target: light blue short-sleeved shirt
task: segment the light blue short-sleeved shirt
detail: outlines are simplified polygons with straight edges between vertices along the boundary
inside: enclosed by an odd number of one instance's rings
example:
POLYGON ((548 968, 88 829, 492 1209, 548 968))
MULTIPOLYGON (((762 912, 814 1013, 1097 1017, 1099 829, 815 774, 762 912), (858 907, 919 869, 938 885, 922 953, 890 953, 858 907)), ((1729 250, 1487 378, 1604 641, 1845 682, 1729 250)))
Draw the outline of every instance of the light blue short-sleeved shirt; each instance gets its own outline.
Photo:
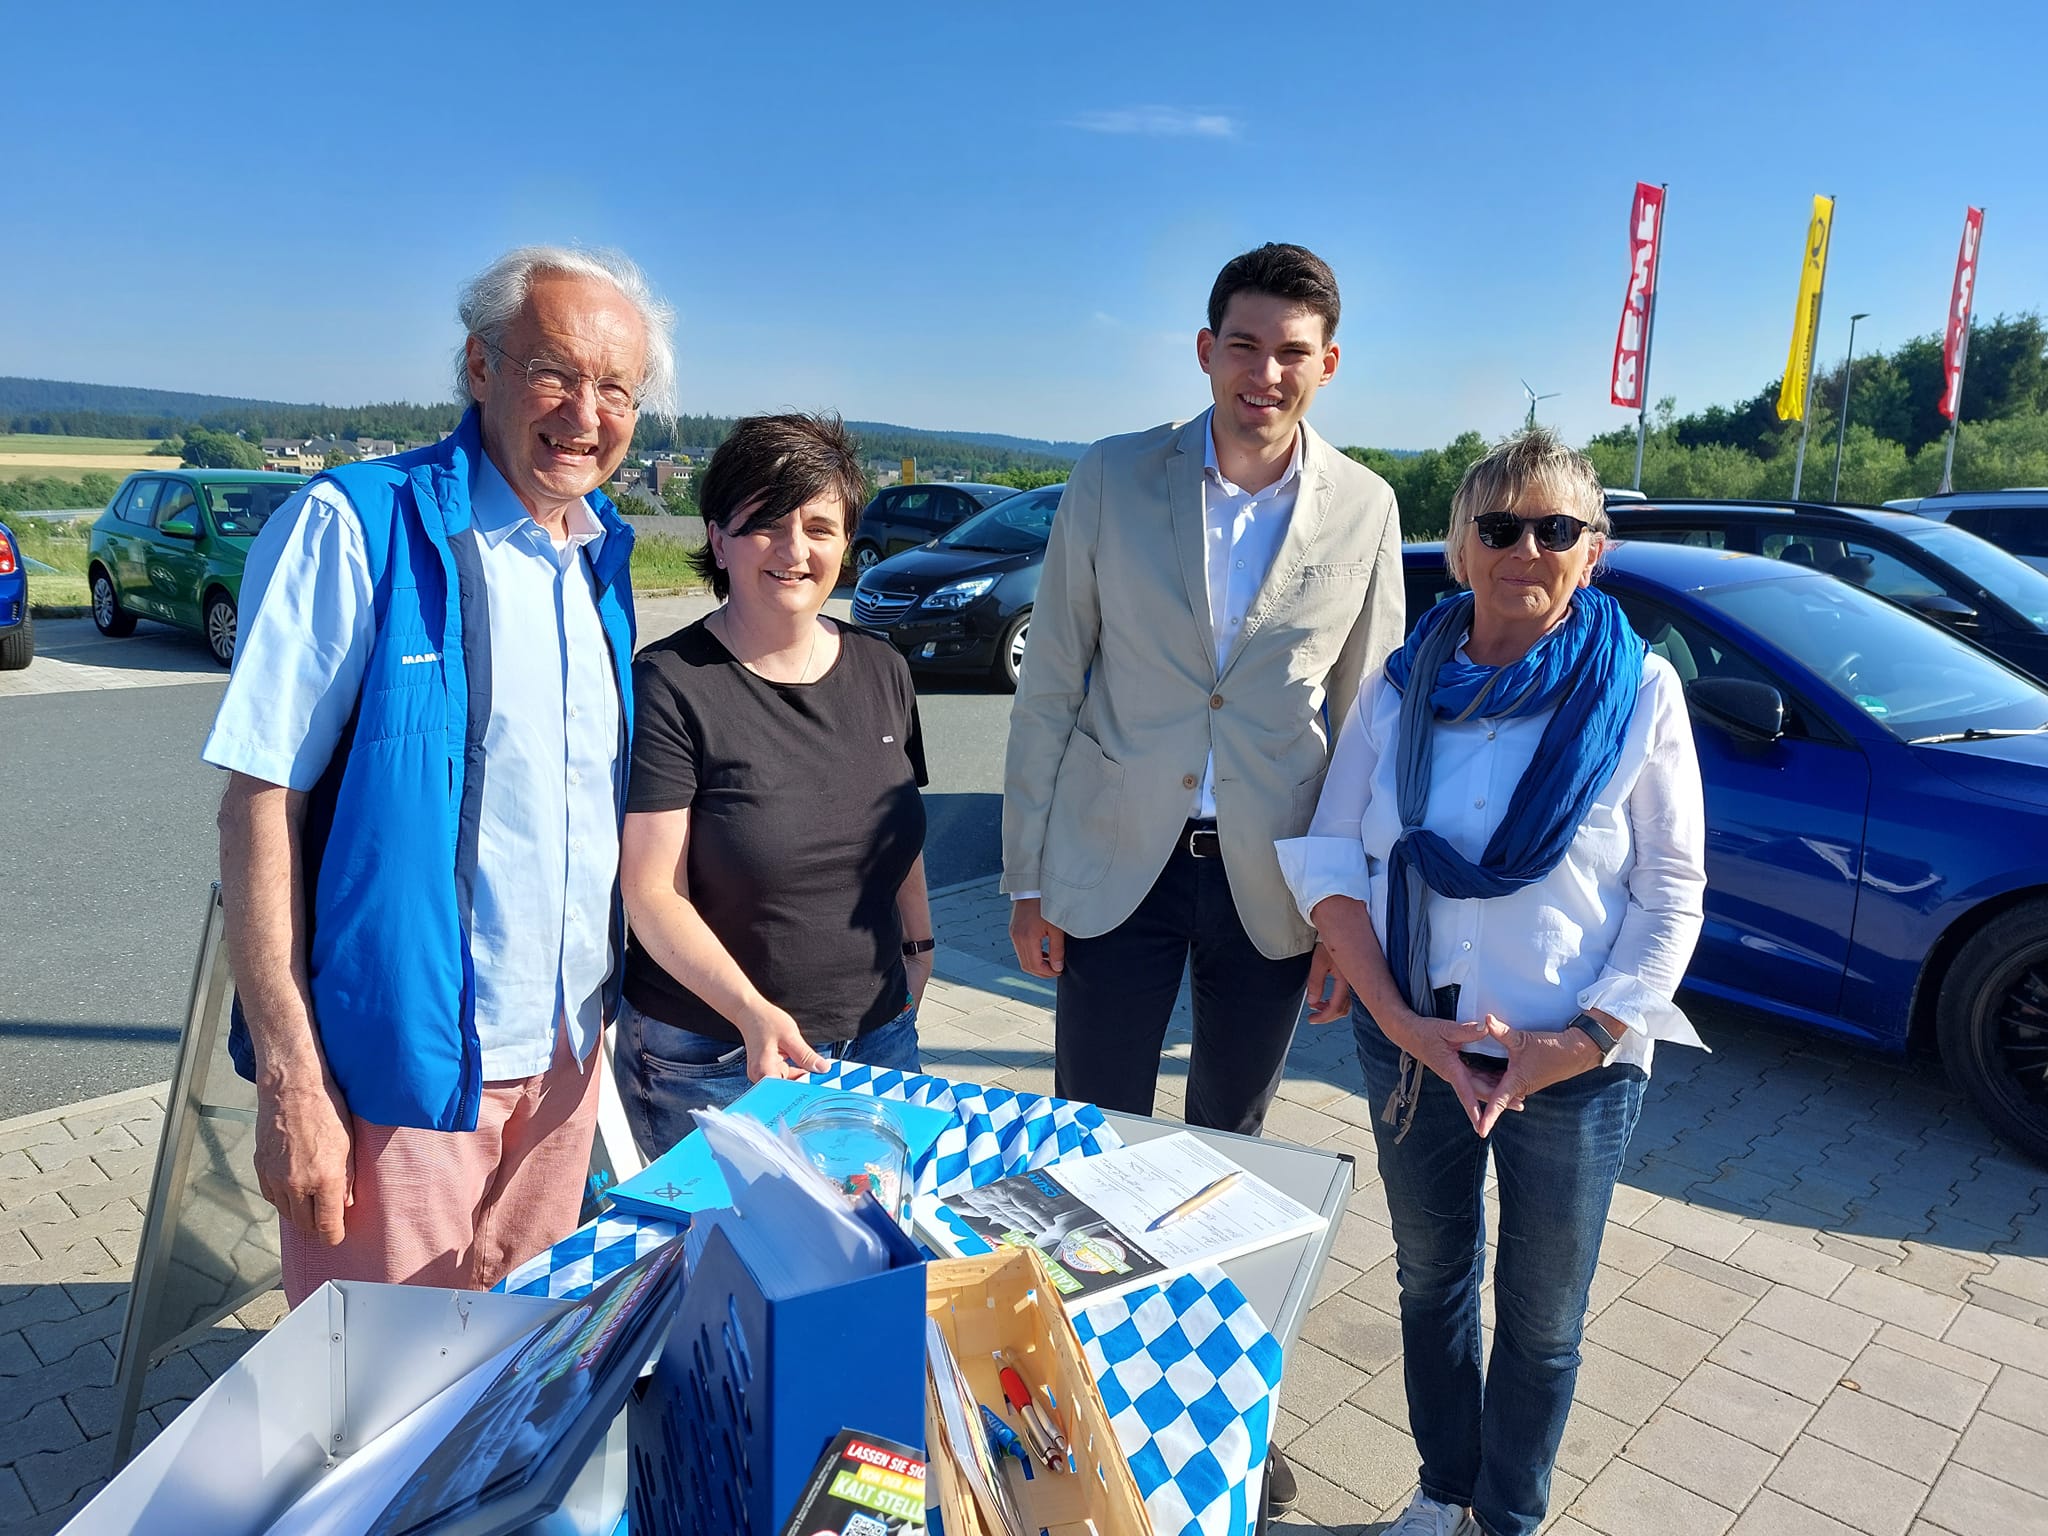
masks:
MULTIPOLYGON (((492 689, 471 930, 483 1078, 494 1081, 543 1073, 552 1061, 556 1025, 564 1025, 578 1060, 586 1059, 602 1025, 602 991, 614 965, 609 924, 619 855, 615 795, 622 772, 620 700, 590 572, 604 529, 586 504, 575 505, 561 547, 534 521, 489 458, 479 454, 469 487, 488 610, 492 689)), ((241 621, 233 676, 203 753, 204 761, 297 790, 310 790, 326 769, 357 698, 373 638, 372 591, 359 518, 339 486, 317 480, 279 507, 251 548, 242 584, 241 621)))

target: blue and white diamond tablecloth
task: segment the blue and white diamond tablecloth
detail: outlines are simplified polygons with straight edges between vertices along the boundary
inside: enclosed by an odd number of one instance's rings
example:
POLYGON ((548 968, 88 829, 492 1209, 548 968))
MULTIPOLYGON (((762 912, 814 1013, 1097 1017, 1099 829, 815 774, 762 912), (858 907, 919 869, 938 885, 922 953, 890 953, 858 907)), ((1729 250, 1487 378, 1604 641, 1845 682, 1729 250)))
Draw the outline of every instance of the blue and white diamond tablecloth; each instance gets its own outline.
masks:
MULTIPOLYGON (((1243 1536, 1255 1527, 1281 1360, 1280 1347, 1237 1287, 1219 1269, 1205 1266, 1162 1287, 1149 1287, 1087 1308, 1073 1320, 1158 1536, 1243 1536)), ((957 1118, 914 1171, 918 1193, 946 1195, 1072 1155, 1086 1155, 1123 1145, 1096 1106, 940 1078, 840 1063, 811 1082, 952 1111, 957 1118)), ((514 1271, 498 1287, 514 1294, 574 1298, 679 1233, 677 1224, 618 1212, 600 1218, 514 1271)))
POLYGON ((1074 1325, 1158 1536, 1238 1536, 1254 1527, 1260 1507, 1275 1393, 1281 1381, 1282 1357, 1279 1345, 1235 1283, 1214 1266, 1203 1266, 1163 1287, 1148 1287, 1087 1307, 1074 1318, 1074 1325))

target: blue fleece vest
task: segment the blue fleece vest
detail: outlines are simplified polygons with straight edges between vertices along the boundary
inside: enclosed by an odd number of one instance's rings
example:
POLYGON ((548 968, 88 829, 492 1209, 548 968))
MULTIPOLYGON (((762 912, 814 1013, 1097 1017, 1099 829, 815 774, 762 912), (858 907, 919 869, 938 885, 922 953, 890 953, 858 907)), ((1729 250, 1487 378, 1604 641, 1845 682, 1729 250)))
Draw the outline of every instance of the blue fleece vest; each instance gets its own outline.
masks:
MULTIPOLYGON (((468 487, 481 448, 479 416, 472 407, 449 439, 396 458, 342 466, 324 475, 345 492, 360 521, 373 589, 374 637, 356 708, 325 773, 309 795, 302 844, 309 907, 311 1000, 325 1059, 352 1112, 373 1124, 465 1132, 476 1127, 482 1082, 468 922, 475 879, 483 745, 490 714, 489 634, 468 487)), ((633 534, 601 492, 588 499, 606 532, 592 566, 593 586, 620 696, 622 728, 616 809, 622 825, 632 717, 631 667, 636 626, 628 575, 633 534)), ((606 986, 605 1013, 614 1014, 623 973, 624 911, 615 880, 611 926, 614 964, 606 986)), ((230 1044, 238 1069, 253 1077, 253 1057, 238 1013, 230 1044)))

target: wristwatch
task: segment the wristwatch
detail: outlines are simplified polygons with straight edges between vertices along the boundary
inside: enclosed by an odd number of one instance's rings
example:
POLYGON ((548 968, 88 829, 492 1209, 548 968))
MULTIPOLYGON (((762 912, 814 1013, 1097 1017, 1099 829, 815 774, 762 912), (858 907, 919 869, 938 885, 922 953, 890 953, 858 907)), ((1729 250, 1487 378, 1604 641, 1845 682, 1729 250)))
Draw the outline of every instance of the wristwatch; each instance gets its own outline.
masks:
POLYGON ((1582 1031, 1599 1047, 1603 1061, 1618 1047, 1620 1040, 1601 1019, 1589 1012, 1581 1011, 1565 1027, 1582 1031))
POLYGON ((904 940, 901 947, 902 955, 907 958, 933 951, 937 945, 934 937, 920 940, 904 940))

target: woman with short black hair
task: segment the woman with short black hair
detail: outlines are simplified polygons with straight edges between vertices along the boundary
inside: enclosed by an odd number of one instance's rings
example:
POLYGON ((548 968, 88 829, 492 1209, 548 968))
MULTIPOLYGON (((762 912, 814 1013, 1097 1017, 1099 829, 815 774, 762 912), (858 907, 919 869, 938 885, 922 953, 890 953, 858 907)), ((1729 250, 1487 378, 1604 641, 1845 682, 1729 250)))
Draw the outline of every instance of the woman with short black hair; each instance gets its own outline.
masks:
POLYGON ((756 1080, 825 1069, 834 1058, 917 1071, 916 1011, 931 972, 934 946, 923 864, 925 764, 909 669, 887 641, 823 616, 864 501, 858 452, 837 418, 793 414, 743 418, 714 453, 697 490, 708 538, 696 561, 723 606, 641 653, 635 667, 636 739, 621 849, 621 879, 632 929, 615 1062, 628 1118, 642 1154, 655 1157, 693 1130, 690 1109, 727 1104, 756 1080))

